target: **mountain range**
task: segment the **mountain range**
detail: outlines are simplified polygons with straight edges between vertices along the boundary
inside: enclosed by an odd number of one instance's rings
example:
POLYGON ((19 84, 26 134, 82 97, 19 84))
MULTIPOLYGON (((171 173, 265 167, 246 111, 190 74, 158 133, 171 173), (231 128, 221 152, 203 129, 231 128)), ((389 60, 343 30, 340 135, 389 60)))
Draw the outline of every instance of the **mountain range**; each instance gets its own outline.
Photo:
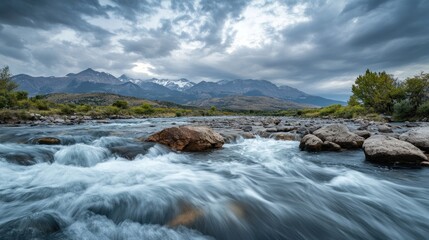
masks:
POLYGON ((125 75, 122 75, 118 78, 109 73, 96 71, 90 68, 78 73, 70 73, 63 77, 35 77, 24 74, 14 75, 11 79, 18 84, 20 89, 28 92, 30 96, 54 93, 93 93, 97 92, 110 93, 153 100, 164 101, 168 101, 180 104, 197 105, 204 105, 211 102, 216 103, 220 102, 224 103, 233 100, 237 102, 238 98, 241 105, 246 103, 252 104, 251 97, 258 97, 261 101, 266 100, 272 105, 278 103, 285 108, 288 106, 298 107, 309 106, 325 106, 333 104, 345 104, 342 102, 308 94, 297 89, 287 86, 278 86, 266 80, 241 79, 231 80, 223 80, 216 82, 208 82, 204 81, 196 83, 183 78, 179 79, 158 79, 154 78, 145 80, 132 78, 125 75), (225 97, 225 101, 221 100, 225 97))

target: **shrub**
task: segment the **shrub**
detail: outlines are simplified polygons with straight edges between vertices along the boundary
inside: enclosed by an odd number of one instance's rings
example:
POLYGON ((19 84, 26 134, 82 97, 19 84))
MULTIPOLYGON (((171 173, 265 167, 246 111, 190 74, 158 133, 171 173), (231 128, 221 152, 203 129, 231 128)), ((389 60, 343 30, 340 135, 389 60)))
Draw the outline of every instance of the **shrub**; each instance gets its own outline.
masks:
POLYGON ((49 110, 49 106, 47 101, 43 100, 34 100, 34 104, 37 109, 40 110, 49 110))
POLYGON ((393 116, 395 120, 405 120, 415 115, 414 109, 411 103, 407 100, 404 100, 399 102, 394 105, 394 109, 393 116))
POLYGON ((92 109, 93 108, 89 105, 85 104, 81 105, 78 105, 76 108, 76 112, 86 113, 92 109))
POLYGON ((115 106, 107 106, 103 109, 104 111, 102 112, 106 115, 116 115, 120 112, 120 108, 119 108, 115 106))
POLYGON ((328 107, 321 108, 319 112, 320 116, 326 116, 331 115, 339 110, 342 106, 339 104, 333 104, 335 105, 326 106, 328 107))
POLYGON ((73 110, 72 106, 68 105, 60 105, 60 113, 63 114, 69 115, 74 114, 74 108, 73 110))
POLYGON ((421 117, 429 118, 429 101, 426 102, 419 106, 419 108, 417 110, 417 115, 421 117))
POLYGON ((112 106, 122 109, 127 109, 128 107, 128 102, 123 100, 119 100, 115 101, 112 105, 112 106))

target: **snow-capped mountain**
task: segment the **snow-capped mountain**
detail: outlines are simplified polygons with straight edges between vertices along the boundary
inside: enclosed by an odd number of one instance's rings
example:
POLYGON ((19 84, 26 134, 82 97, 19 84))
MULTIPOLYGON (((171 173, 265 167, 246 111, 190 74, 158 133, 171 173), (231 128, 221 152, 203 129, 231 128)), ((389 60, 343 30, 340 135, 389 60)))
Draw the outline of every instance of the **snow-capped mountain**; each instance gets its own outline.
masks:
POLYGON ((184 78, 178 79, 173 79, 175 80, 169 79, 158 79, 154 78, 150 80, 152 82, 166 87, 172 90, 183 91, 188 89, 194 86, 196 84, 184 78))

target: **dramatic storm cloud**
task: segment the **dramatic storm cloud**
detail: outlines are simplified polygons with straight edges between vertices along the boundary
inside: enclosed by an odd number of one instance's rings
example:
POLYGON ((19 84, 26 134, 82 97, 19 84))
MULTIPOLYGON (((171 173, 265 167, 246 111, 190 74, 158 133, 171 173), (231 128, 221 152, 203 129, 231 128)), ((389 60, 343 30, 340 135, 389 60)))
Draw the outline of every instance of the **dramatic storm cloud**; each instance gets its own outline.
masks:
POLYGON ((342 99, 347 97, 354 79, 367 68, 377 71, 386 70, 400 79, 429 70, 429 1, 423 0, 408 1, 404 0, 310 0, 306 1, 290 0, 277 1, 263 0, 246 1, 242 0, 196 0, 146 1, 94 0, 61 1, 49 0, 0 1, 0 65, 9 65, 14 74, 23 73, 34 75, 63 75, 90 67, 117 75, 125 73, 135 77, 146 78, 152 77, 175 78, 184 77, 197 82, 202 80, 211 81, 223 79, 266 79, 278 84, 296 87, 309 93, 342 99))

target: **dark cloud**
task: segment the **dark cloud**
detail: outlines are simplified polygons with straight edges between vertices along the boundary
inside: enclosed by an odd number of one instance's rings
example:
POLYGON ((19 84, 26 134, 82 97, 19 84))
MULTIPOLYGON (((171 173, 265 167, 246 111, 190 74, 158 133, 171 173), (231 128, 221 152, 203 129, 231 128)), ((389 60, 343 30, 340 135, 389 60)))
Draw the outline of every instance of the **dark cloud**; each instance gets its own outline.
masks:
POLYGON ((113 10, 117 15, 131 21, 136 21, 136 17, 140 15, 149 15, 154 14, 161 4, 161 1, 157 0, 113 0, 114 6, 108 6, 109 10, 113 10))
POLYGON ((378 71, 385 70, 409 75, 428 70, 429 64, 429 1, 423 0, 406 1, 402 0, 352 0, 348 1, 284 0, 260 2, 255 10, 269 8, 276 4, 286 6, 284 12, 276 13, 276 8, 259 15, 249 15, 254 20, 262 20, 274 14, 292 14, 294 18, 279 19, 280 23, 265 23, 261 26, 245 25, 244 34, 239 41, 246 41, 250 38, 262 39, 262 43, 251 46, 237 42, 238 32, 227 24, 239 24, 247 20, 243 14, 256 3, 250 0, 162 0, 114 0, 103 2, 95 0, 58 1, 52 0, 17 0, 13 1, 0 1, 0 60, 10 62, 11 69, 37 75, 61 75, 90 67, 118 74, 131 71, 137 62, 154 65, 153 73, 159 76, 185 77, 196 80, 213 80, 239 78, 267 79, 279 84, 290 84, 311 93, 329 95, 330 87, 335 87, 335 96, 346 96, 354 78, 368 68, 378 71), (308 19, 279 28, 274 25, 295 20, 300 14, 308 19), (255 31, 260 27, 265 31, 255 31))
POLYGON ((109 17, 106 13, 105 8, 100 5, 98 1, 92 0, 61 1, 47 0, 39 0, 35 1, 31 0, 18 0, 14 1, 0 1, 0 23, 7 24, 13 26, 21 26, 35 28, 48 29, 57 25, 61 25, 85 32, 96 32, 103 33, 108 32, 101 28, 93 25, 84 20, 83 16, 96 16, 109 17))
POLYGON ((171 52, 179 47, 179 42, 175 36, 164 32, 166 31, 163 27, 162 30, 157 31, 150 33, 150 35, 143 37, 138 38, 140 39, 135 40, 131 40, 123 39, 119 41, 122 45, 125 53, 134 53, 139 55, 144 58, 157 58, 162 57, 169 56, 171 52))

